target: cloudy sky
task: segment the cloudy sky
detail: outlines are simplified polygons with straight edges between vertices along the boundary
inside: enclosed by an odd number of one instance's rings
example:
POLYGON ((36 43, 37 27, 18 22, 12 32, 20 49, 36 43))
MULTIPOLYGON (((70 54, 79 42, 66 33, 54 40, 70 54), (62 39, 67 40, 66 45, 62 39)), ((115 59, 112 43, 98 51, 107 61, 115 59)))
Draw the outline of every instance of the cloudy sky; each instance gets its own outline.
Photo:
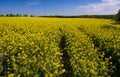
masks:
POLYGON ((15 14, 19 13, 19 14, 40 15, 86 15, 103 14, 116 14, 117 12, 120 8, 120 0, 0 0, 0 14, 6 14, 11 13, 15 14))

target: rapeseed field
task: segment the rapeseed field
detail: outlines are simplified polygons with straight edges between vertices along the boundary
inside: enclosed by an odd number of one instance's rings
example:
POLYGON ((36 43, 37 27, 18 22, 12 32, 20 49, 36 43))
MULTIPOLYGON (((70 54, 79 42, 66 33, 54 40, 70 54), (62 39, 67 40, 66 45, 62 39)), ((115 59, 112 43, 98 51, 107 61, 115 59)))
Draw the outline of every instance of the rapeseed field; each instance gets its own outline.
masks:
POLYGON ((114 24, 115 22, 112 20, 106 19, 84 18, 49 18, 29 17, 0 17, 0 52, 2 55, 3 53, 2 62, 0 66, 0 70, 1 76, 12 77, 110 77, 115 75, 116 76, 120 74, 120 25, 114 24))

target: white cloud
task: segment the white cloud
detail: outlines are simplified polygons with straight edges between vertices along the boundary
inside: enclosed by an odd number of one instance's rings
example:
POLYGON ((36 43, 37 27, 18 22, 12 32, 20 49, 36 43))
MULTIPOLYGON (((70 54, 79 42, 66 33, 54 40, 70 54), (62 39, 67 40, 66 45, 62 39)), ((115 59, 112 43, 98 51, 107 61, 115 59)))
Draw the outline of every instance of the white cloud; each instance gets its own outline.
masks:
POLYGON ((81 6, 78 6, 77 10, 79 13, 80 14, 92 14, 90 15, 95 14, 116 14, 117 12, 120 8, 120 0, 103 0, 99 3, 96 3, 92 4, 94 3, 90 4, 81 6))
POLYGON ((37 2, 30 2, 26 4, 26 6, 30 6, 39 5, 41 3, 37 2))

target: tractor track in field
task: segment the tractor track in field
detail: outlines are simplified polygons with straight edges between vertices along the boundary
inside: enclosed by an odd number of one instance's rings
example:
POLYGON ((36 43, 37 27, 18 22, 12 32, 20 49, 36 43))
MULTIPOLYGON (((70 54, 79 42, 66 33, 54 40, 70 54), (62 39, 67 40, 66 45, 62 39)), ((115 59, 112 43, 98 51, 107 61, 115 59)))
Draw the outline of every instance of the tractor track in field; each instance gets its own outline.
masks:
POLYGON ((62 56, 62 60, 61 61, 64 66, 63 67, 66 71, 59 77, 72 77, 73 75, 73 69, 71 65, 70 59, 70 55, 68 53, 66 49, 66 36, 64 35, 63 34, 60 41, 60 45, 59 45, 61 53, 64 54, 62 56))

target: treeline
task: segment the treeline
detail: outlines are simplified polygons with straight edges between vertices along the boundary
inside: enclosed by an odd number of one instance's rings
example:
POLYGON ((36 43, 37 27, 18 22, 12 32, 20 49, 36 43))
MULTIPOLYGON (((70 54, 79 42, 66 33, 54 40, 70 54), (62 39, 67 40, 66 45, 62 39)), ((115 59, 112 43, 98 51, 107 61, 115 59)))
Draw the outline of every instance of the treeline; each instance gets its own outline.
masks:
POLYGON ((7 15, 1 14, 0 13, 0 17, 34 17, 34 15, 30 15, 24 14, 25 15, 19 14, 15 14, 9 13, 11 14, 5 14, 7 15))
POLYGON ((120 23, 120 8, 118 12, 115 16, 115 20, 119 23, 120 23))
POLYGON ((50 15, 46 16, 48 15, 40 16, 31 15, 23 14, 25 15, 17 14, 7 14, 5 15, 1 14, 0 17, 46 17, 59 18, 99 18, 112 19, 116 16, 114 15, 79 15, 73 16, 69 16, 55 15, 50 15))
POLYGON ((50 15, 38 16, 25 14, 24 15, 20 14, 11 14, 13 13, 9 14, 5 14, 7 15, 1 14, 0 13, 0 17, 46 17, 59 18, 98 18, 109 19, 113 19, 117 21, 120 21, 120 9, 117 14, 111 15, 82 15, 70 16, 66 16, 62 15, 64 16, 60 15, 50 15))
POLYGON ((38 16, 41 17, 48 17, 61 18, 99 18, 112 19, 116 16, 114 15, 84 15, 72 16, 64 16, 57 15, 53 16, 38 16))
POLYGON ((48 15, 40 16, 30 15, 24 14, 26 15, 16 14, 7 14, 5 15, 1 14, 0 17, 46 17, 59 18, 99 18, 112 19, 116 16, 114 15, 81 15, 73 16, 69 16, 55 15, 50 15, 46 16, 48 15))

